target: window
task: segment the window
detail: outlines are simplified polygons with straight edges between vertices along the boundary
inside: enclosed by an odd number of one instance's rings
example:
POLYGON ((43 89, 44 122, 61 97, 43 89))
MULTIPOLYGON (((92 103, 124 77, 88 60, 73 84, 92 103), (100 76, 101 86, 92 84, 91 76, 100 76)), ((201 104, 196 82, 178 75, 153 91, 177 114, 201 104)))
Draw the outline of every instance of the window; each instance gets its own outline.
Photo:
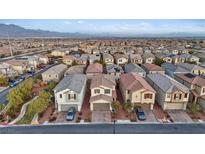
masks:
POLYGON ((152 94, 145 94, 144 97, 144 99, 152 99, 152 94))
POLYGON ((203 88, 203 93, 205 93, 205 88, 203 88))
POLYGON ((59 97, 62 98, 62 94, 60 94, 59 97))
POLYGON ((167 98, 170 98, 172 96, 169 94, 167 94, 167 98))
POLYGON ((58 76, 59 75, 55 75, 57 79, 58 76))
POLYGON ((101 93, 100 92, 100 89, 94 89, 94 93, 97 94, 101 93))
POLYGON ((68 100, 76 100, 76 94, 68 94, 68 100))
POLYGON ((186 92, 184 95, 184 98, 187 98, 188 94, 186 92))
POLYGON ((105 89, 104 92, 106 94, 110 94, 110 89, 105 89))
POLYGON ((122 62, 122 59, 119 59, 119 62, 122 62))
POLYGON ((182 98, 182 94, 175 94, 174 97, 174 99, 181 99, 182 98))
POLYGON ((51 77, 51 75, 48 76, 51 77))
POLYGON ((130 94, 130 90, 128 90, 127 93, 130 94))

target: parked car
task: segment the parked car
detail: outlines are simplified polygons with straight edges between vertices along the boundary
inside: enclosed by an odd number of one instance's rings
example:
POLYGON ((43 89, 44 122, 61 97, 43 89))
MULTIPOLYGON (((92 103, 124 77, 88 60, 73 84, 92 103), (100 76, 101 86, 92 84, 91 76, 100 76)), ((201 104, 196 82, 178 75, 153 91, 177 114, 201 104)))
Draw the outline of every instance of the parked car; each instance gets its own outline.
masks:
POLYGON ((146 120, 146 116, 145 113, 141 107, 139 107, 135 109, 135 114, 136 112, 137 118, 141 121, 142 121, 146 120))
POLYGON ((75 114, 75 108, 71 107, 72 108, 69 108, 66 118, 67 121, 71 121, 74 120, 75 114))

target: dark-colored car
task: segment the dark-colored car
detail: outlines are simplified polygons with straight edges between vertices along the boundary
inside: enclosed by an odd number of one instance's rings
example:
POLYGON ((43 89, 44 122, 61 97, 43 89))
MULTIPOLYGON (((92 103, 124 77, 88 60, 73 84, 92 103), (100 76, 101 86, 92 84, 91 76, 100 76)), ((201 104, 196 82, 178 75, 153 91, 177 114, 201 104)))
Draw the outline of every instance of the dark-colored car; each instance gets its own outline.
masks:
POLYGON ((135 109, 135 112, 139 120, 142 121, 146 120, 146 116, 145 113, 141 107, 139 107, 135 109))
POLYGON ((75 116, 75 109, 76 108, 73 107, 69 108, 69 109, 67 113, 66 120, 69 121, 70 121, 74 120, 75 116))

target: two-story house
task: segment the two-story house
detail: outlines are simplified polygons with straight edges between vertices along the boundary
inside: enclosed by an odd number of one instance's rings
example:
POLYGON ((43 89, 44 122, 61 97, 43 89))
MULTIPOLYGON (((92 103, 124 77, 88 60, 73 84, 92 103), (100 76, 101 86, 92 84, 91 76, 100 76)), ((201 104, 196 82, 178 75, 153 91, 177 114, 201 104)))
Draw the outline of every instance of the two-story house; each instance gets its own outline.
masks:
POLYGON ((46 82, 55 81, 60 81, 63 76, 65 71, 66 71, 67 67, 65 64, 61 64, 54 66, 50 68, 41 74, 42 76, 42 80, 46 82))
POLYGON ((107 64, 113 64, 114 63, 114 59, 112 55, 107 53, 103 53, 103 61, 107 64))
POLYGON ((112 110, 111 104, 115 99, 116 101, 116 93, 115 89, 116 83, 114 79, 108 78, 104 75, 100 74, 102 75, 98 75, 92 78, 90 88, 91 92, 90 103, 90 109, 91 111, 96 110, 112 110))
POLYGON ((115 63, 119 65, 123 65, 128 63, 128 56, 124 54, 116 53, 115 55, 114 53, 115 63))
POLYGON ((205 109, 205 79, 204 77, 189 73, 179 73, 181 74, 176 74, 175 79, 181 83, 189 88, 191 92, 190 94, 189 101, 191 103, 196 103, 200 104, 200 105, 203 109, 204 111, 205 109))
POLYGON ((149 74, 146 78, 150 85, 154 88, 157 93, 156 94, 156 102, 161 105, 162 109, 165 110, 185 110, 188 102, 189 96, 189 89, 185 86, 174 79, 166 75, 158 74, 149 74))
POLYGON ((205 74, 205 68, 198 65, 186 63, 180 63, 176 65, 185 69, 191 73, 198 75, 200 75, 205 74))
POLYGON ((140 107, 148 108, 152 110, 154 105, 155 99, 155 90, 139 75, 132 73, 127 73, 129 74, 125 74, 121 75, 120 80, 120 89, 125 103, 130 102, 137 106, 142 106, 140 107))
POLYGON ((73 107, 77 110, 75 111, 81 111, 81 109, 83 102, 85 94, 86 88, 86 76, 82 74, 71 74, 73 75, 68 75, 64 77, 58 85, 53 89, 55 97, 55 106, 59 112, 62 111, 68 111, 69 109, 69 108, 73 107))

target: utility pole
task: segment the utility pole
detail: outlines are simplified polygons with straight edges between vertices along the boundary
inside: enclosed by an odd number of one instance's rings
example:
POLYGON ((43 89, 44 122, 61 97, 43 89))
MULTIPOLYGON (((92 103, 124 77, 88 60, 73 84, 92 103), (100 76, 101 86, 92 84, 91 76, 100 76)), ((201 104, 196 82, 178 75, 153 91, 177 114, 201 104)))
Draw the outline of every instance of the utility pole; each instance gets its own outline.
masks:
POLYGON ((8 35, 8 39, 10 52, 11 54, 11 58, 13 55, 13 53, 10 41, 9 37, 9 33, 8 35))

